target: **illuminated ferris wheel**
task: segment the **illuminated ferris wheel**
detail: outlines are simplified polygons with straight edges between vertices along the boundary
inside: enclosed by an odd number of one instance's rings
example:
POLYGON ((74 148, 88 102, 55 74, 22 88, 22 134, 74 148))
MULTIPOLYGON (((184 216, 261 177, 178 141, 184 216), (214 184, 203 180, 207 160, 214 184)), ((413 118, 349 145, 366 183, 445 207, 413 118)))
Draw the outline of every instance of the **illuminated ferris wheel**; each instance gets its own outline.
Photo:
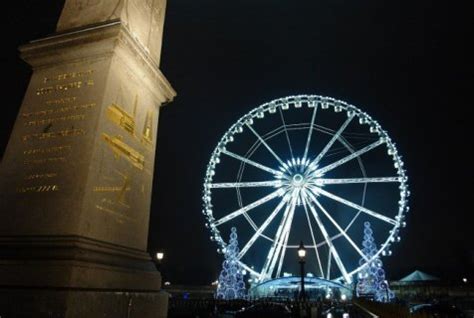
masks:
POLYGON ((259 106, 243 116, 224 134, 211 156, 204 181, 203 212, 207 219, 206 225, 211 231, 211 240, 218 242, 219 252, 225 251, 231 227, 237 227, 241 247, 238 257, 240 263, 256 283, 291 274, 295 266, 295 253, 300 241, 304 241, 308 250, 307 268, 312 276, 351 283, 353 276, 378 256, 391 255, 390 244, 400 240, 399 229, 405 226, 404 216, 408 210, 407 199, 409 195, 406 172, 400 155, 386 131, 366 113, 351 105, 332 98, 313 95, 300 95, 277 99, 259 106), (364 222, 371 222, 378 251, 370 258, 362 252, 364 222))

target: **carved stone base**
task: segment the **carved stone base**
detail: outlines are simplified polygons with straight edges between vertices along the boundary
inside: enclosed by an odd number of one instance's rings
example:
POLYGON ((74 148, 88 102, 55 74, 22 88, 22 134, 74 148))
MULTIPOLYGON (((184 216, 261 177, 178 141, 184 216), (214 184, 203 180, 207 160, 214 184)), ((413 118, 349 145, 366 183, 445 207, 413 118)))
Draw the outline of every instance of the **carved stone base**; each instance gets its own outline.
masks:
POLYGON ((106 289, 133 291, 159 291, 161 287, 161 276, 148 254, 142 251, 78 236, 62 236, 46 237, 31 236, 27 237, 0 237, 0 287, 57 288, 106 289))
POLYGON ((161 291, 161 276, 147 253, 137 250, 78 236, 30 236, 28 237, 0 237, 0 317, 65 317, 85 317, 89 318, 100 317, 167 317, 168 294, 161 291))

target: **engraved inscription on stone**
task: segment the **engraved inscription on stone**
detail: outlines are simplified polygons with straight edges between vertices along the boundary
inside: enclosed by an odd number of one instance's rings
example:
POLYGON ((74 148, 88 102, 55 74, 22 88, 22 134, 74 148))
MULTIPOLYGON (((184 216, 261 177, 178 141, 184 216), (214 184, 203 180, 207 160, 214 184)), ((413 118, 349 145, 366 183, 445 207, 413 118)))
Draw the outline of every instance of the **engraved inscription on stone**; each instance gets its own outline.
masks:
POLYGON ((59 73, 53 73, 43 77, 38 88, 34 89, 34 97, 30 98, 20 114, 19 121, 25 127, 20 139, 23 143, 22 158, 19 158, 24 166, 24 174, 17 184, 16 192, 25 194, 36 193, 48 193, 57 192, 71 185, 61 184, 45 184, 44 181, 49 180, 62 181, 61 173, 66 170, 71 163, 72 156, 76 150, 73 145, 77 143, 76 140, 87 135, 87 126, 88 114, 97 104, 89 98, 86 90, 93 87, 95 83, 93 76, 96 70, 90 69, 59 73))
POLYGON ((87 103, 85 104, 77 105, 60 107, 56 108, 50 108, 48 109, 31 112, 25 112, 20 115, 25 118, 26 118, 34 116, 45 116, 53 114, 64 113, 76 111, 81 110, 86 110, 94 107, 97 105, 94 103, 87 103))
POLYGON ((92 190, 95 193, 99 194, 99 199, 95 206, 99 211, 112 215, 117 223, 123 223, 125 219, 129 222, 134 222, 134 216, 130 214, 131 210, 128 200, 128 196, 132 189, 132 173, 130 172, 124 173, 117 170, 110 176, 103 176, 102 180, 103 184, 94 186, 92 190))
POLYGON ((49 184, 47 185, 41 185, 26 187, 18 187, 17 190, 18 193, 35 193, 54 192, 59 191, 59 186, 54 184, 49 184))

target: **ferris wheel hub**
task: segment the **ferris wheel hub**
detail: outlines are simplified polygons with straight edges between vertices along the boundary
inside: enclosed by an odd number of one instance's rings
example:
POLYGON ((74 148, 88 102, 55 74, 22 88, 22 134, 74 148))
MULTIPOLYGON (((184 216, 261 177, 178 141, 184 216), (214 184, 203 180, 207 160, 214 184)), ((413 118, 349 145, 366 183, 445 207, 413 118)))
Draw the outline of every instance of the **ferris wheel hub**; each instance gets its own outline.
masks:
POLYGON ((296 187, 301 187, 304 183, 304 177, 300 174, 295 174, 292 179, 292 184, 296 187))
POLYGON ((298 158, 292 158, 284 165, 279 168, 282 174, 277 176, 277 179, 283 180, 281 186, 285 191, 287 193, 291 193, 297 190, 301 193, 301 190, 308 189, 308 186, 316 187, 320 187, 323 185, 317 184, 317 180, 322 176, 317 170, 317 165, 311 164, 309 160, 306 160, 298 158))

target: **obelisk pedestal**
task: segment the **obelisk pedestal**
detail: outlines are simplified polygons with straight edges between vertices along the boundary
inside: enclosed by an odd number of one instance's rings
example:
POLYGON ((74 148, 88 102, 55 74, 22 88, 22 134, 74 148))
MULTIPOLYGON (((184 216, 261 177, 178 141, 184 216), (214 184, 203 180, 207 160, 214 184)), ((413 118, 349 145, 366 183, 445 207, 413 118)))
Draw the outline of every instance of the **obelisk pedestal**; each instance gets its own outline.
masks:
POLYGON ((58 25, 58 33, 47 38, 31 42, 20 49, 22 56, 33 68, 33 74, 0 167, 0 317, 166 317, 167 295, 161 291, 161 278, 146 250, 159 108, 173 99, 176 93, 159 70, 165 0, 67 0, 58 25))

